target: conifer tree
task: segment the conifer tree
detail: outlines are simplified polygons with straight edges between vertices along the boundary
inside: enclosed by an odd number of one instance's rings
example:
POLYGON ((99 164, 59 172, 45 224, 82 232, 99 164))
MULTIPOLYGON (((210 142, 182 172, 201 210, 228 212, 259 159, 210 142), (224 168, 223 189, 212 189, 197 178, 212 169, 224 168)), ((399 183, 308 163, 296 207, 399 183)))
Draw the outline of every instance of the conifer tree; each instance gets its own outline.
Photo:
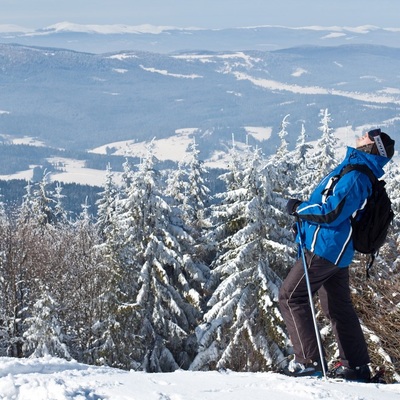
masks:
POLYGON ((141 327, 136 332, 142 339, 141 347, 142 351, 143 369, 150 372, 171 371, 183 366, 188 366, 192 357, 192 336, 194 327, 199 316, 199 308, 197 296, 193 296, 194 292, 188 279, 190 275, 186 269, 185 253, 178 236, 184 235, 184 231, 173 223, 171 209, 162 196, 159 175, 155 169, 152 147, 149 147, 147 156, 139 167, 139 171, 134 176, 134 181, 128 194, 124 209, 129 210, 125 217, 135 222, 131 230, 130 241, 135 247, 137 256, 136 262, 141 271, 138 277, 138 289, 135 303, 139 310, 141 318, 141 327))
POLYGON ((125 176, 123 190, 115 185, 110 165, 107 166, 106 180, 103 191, 97 203, 98 207, 98 215, 96 225, 98 234, 102 239, 102 243, 96 246, 97 253, 101 259, 99 266, 107 280, 98 296, 98 308, 91 328, 92 334, 86 355, 86 359, 95 364, 112 366, 121 368, 136 369, 141 365, 132 354, 133 350, 137 347, 140 340, 132 333, 138 320, 138 315, 133 304, 135 291, 137 287, 138 272, 135 265, 136 261, 133 244, 124 235, 132 228, 125 219, 129 209, 124 209, 124 203, 122 199, 126 197, 126 190, 131 187, 132 172, 127 161, 124 165, 125 176))
POLYGON ((189 364, 193 356, 193 331, 200 314, 199 305, 201 297, 192 286, 192 278, 197 279, 192 273, 196 268, 187 251, 189 247, 187 241, 193 245, 193 240, 179 221, 164 198, 161 177, 156 168, 152 142, 149 144, 147 156, 143 159, 137 171, 130 175, 130 184, 122 186, 124 193, 117 193, 112 212, 108 224, 105 244, 100 248, 107 258, 105 266, 109 269, 111 278, 107 289, 102 296, 105 300, 105 315, 96 328, 97 342, 94 347, 98 359, 102 356, 106 364, 128 368, 138 368, 147 371, 171 371, 189 364))
POLYGON ((240 180, 230 180, 239 173, 236 169, 237 152, 233 153, 233 170, 224 175, 228 189, 224 195, 222 204, 216 207, 219 221, 214 234, 218 243, 219 252, 212 266, 212 282, 214 289, 208 303, 209 309, 205 315, 203 324, 198 327, 199 352, 190 369, 230 368, 236 370, 258 371, 271 369, 283 359, 282 349, 287 339, 282 329, 282 323, 277 304, 278 289, 281 281, 274 269, 277 264, 288 262, 285 258, 286 248, 275 241, 272 207, 266 201, 270 186, 264 174, 260 173, 262 162, 261 152, 257 149, 252 152, 246 152, 247 160, 242 163, 242 175, 240 180))
POLYGON ((33 307, 32 315, 26 319, 27 328, 24 333, 26 352, 32 357, 57 356, 68 359, 71 358, 66 345, 64 342, 64 337, 58 315, 58 305, 55 299, 46 289, 42 293, 42 297, 36 301, 33 307))
POLYGON ((309 187, 313 185, 312 178, 312 169, 309 163, 309 153, 313 146, 307 142, 306 131, 303 123, 302 126, 301 131, 297 140, 295 150, 289 156, 292 161, 294 174, 293 175, 293 181, 290 185, 290 196, 301 199, 307 199, 309 192, 309 187))
POLYGON ((40 182, 33 188, 32 205, 32 216, 38 227, 43 227, 47 225, 52 224, 56 222, 56 218, 54 210, 54 204, 55 202, 48 190, 48 174, 45 174, 40 182))
POLYGON ((320 111, 321 121, 321 125, 319 129, 322 133, 321 138, 317 142, 315 147, 316 151, 310 158, 310 167, 313 172, 311 175, 311 180, 312 184, 309 188, 309 193, 307 193, 307 198, 316 184, 321 181, 323 177, 329 173, 337 164, 337 161, 335 155, 335 149, 337 141, 334 135, 333 130, 330 125, 332 120, 327 108, 320 111))
POLYGON ((112 213, 114 212, 116 204, 116 200, 117 188, 114 182, 114 176, 110 164, 108 164, 106 171, 106 179, 104 185, 103 191, 99 194, 99 198, 96 203, 97 205, 97 212, 96 225, 101 236, 106 239, 109 233, 111 226, 112 213))
POLYGON ((186 195, 184 198, 184 202, 183 207, 184 215, 187 225, 191 225, 197 228, 198 234, 201 237, 201 231, 206 225, 206 208, 208 204, 210 191, 206 184, 205 178, 207 173, 199 157, 200 152, 196 143, 194 140, 190 147, 190 156, 188 176, 188 190, 186 195))
POLYGON ((67 212, 65 210, 63 204, 63 200, 65 197, 62 193, 63 188, 60 182, 56 182, 54 197, 54 216, 56 221, 61 224, 67 224, 68 218, 67 212))
POLYGON ((183 161, 178 164, 178 168, 170 173, 167 182, 166 194, 171 206, 172 216, 175 225, 181 226, 185 235, 189 235, 190 239, 181 240, 181 245, 185 248, 184 252, 189 256, 190 262, 197 266, 193 272, 194 276, 203 276, 208 274, 208 269, 206 265, 209 258, 209 251, 208 244, 204 236, 207 231, 208 223, 207 207, 210 202, 210 189, 208 188, 206 178, 207 172, 199 158, 199 152, 194 141, 190 147, 190 157, 188 163, 183 161))

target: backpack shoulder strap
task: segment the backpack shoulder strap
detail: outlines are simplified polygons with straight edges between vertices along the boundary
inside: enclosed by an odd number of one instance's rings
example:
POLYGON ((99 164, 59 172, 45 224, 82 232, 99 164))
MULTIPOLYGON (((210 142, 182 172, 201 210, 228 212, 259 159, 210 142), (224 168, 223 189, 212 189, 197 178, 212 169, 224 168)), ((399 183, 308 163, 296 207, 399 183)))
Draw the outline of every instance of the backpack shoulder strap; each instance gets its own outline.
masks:
POLYGON ((356 170, 367 175, 369 178, 372 184, 375 185, 375 184, 378 180, 375 175, 369 167, 363 164, 348 164, 342 169, 340 173, 340 177, 341 177, 345 174, 353 170, 356 170))

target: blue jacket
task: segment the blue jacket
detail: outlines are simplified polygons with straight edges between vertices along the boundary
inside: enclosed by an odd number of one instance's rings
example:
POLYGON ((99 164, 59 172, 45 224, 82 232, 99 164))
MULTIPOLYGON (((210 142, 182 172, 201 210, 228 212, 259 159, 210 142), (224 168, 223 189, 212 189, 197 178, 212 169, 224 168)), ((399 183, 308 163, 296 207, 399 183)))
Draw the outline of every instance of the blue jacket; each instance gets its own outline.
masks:
POLYGON ((390 159, 377 155, 373 155, 348 147, 345 159, 330 173, 320 182, 311 195, 308 201, 301 202, 297 208, 297 213, 302 221, 302 236, 305 248, 341 267, 347 267, 352 261, 354 254, 354 250, 351 237, 352 231, 350 218, 355 212, 363 207, 367 198, 371 193, 372 185, 368 175, 355 170, 349 172, 342 176, 334 187, 333 192, 329 195, 324 194, 324 189, 330 186, 331 179, 341 171, 343 167, 349 164, 366 164, 379 179, 384 173, 383 168, 390 159))

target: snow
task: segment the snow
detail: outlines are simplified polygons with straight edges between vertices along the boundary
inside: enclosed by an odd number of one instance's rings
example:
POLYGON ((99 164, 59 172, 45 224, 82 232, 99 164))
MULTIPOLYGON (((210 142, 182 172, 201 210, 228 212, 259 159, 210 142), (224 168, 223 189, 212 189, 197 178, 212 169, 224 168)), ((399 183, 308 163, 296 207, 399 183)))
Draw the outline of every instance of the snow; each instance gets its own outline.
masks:
POLYGON ((194 79, 199 78, 203 78, 202 76, 194 74, 189 75, 177 74, 171 73, 166 70, 160 70, 153 68, 147 68, 141 65, 139 66, 144 70, 148 72, 157 73, 162 75, 174 77, 179 78, 194 79))
POLYGON ((261 142, 270 139, 270 138, 272 134, 272 127, 260 127, 248 126, 243 128, 247 131, 247 133, 253 137, 257 140, 261 142))
MULTIPOLYGON (((0 25, 0 32, 5 32, 9 33, 16 32, 25 32, 34 35, 38 35, 49 34, 57 32, 75 32, 86 33, 109 34, 124 34, 128 33, 135 34, 160 34, 166 31, 171 31, 175 30, 182 31, 204 30, 204 28, 191 26, 192 27, 162 26, 147 24, 136 25, 116 24, 80 24, 64 21, 45 27, 42 29, 34 31, 28 28, 10 24, 0 25)), ((387 27, 383 28, 372 25, 366 25, 350 27, 351 26, 308 26, 292 27, 280 25, 258 25, 254 26, 247 26, 236 28, 240 29, 275 28, 281 28, 294 30, 317 31, 332 31, 332 33, 341 33, 344 35, 348 32, 355 34, 366 34, 372 31, 381 30, 391 32, 398 32, 400 29, 397 27, 387 27)))
POLYGON ((0 33, 24 33, 31 32, 32 30, 27 28, 12 24, 0 24, 0 33))
POLYGON ((239 400, 250 398, 254 400, 311 399, 350 400, 400 400, 400 386, 396 384, 370 384, 341 382, 312 378, 294 378, 272 373, 255 373, 245 372, 239 373, 228 371, 196 372, 179 370, 172 373, 149 374, 141 372, 120 370, 107 367, 97 367, 50 357, 30 359, 5 358, 0 358, 0 398, 10 400, 39 400, 52 399, 59 400, 68 399, 157 400, 239 400))
POLYGON ((123 74, 129 71, 127 69, 115 68, 114 67, 113 71, 119 73, 123 74))
POLYGON ((26 136, 19 138, 12 138, 11 136, 3 135, 2 136, 9 139, 13 144, 17 145, 21 144, 22 145, 30 145, 32 146, 43 147, 47 145, 42 141, 36 138, 34 138, 26 136))
MULTIPOLYGON (((58 164, 62 164, 64 171, 62 172, 56 172, 51 174, 51 181, 57 181, 65 183, 75 183, 85 185, 85 184, 97 186, 103 186, 106 179, 106 173, 107 175, 106 166, 102 170, 87 168, 85 166, 85 161, 58 157, 54 157, 47 160, 51 163, 58 164)), ((120 177, 119 174, 115 173, 115 180, 119 181, 120 177)))
POLYGON ((118 34, 129 33, 138 34, 142 33, 159 34, 164 31, 173 30, 180 30, 182 29, 177 27, 171 26, 156 26, 148 24, 144 24, 135 26, 121 24, 103 25, 97 25, 93 24, 85 25, 68 22, 60 22, 43 29, 43 31, 48 33, 61 32, 77 32, 86 33, 109 34, 118 34))
POLYGON ((221 59, 230 60, 241 59, 244 65, 252 67, 254 63, 259 61, 259 59, 253 57, 246 54, 242 52, 234 52, 236 53, 216 54, 210 54, 206 55, 202 54, 182 54, 171 57, 178 59, 183 59, 188 61, 192 61, 197 60, 204 63, 207 62, 213 62, 212 60, 216 58, 221 59))
POLYGON ((346 36, 346 34, 337 32, 332 32, 334 33, 331 33, 327 35, 322 37, 322 39, 326 39, 339 38, 345 36, 346 36))
POLYGON ((107 58, 112 59, 116 59, 122 61, 126 59, 137 58, 138 58, 137 55, 133 54, 123 53, 122 54, 118 54, 107 57, 107 58))
POLYGON ((299 77, 303 75, 303 74, 307 74, 308 72, 308 71, 302 68, 297 68, 296 71, 294 71, 291 75, 295 77, 299 77))
MULTIPOLYGON (((198 128, 183 128, 175 131, 175 135, 169 138, 154 140, 154 147, 153 152, 156 157, 161 160, 170 160, 178 162, 182 161, 187 155, 188 147, 193 141, 193 136, 197 129, 198 128)), ((107 154, 107 149, 113 149, 112 154, 114 155, 138 157, 146 157, 147 151, 148 141, 141 142, 137 142, 134 140, 129 140, 126 141, 113 142, 96 148, 90 151, 99 154, 107 154)))
MULTIPOLYGON (((63 171, 52 173, 49 178, 50 181, 58 181, 62 183, 72 183, 102 187, 106 179, 106 165, 103 170, 93 169, 84 167, 85 161, 58 157, 48 159, 49 162, 59 163, 63 163, 63 171)), ((33 180, 33 171, 34 165, 30 165, 30 169, 17 172, 13 174, 0 175, 0 180, 5 180, 20 179, 28 181, 33 180)), ((116 182, 121 182, 121 173, 114 172, 114 178, 116 182)))
POLYGON ((286 91, 298 94, 311 95, 317 94, 321 95, 325 94, 330 95, 346 97, 365 102, 372 102, 384 104, 389 103, 400 104, 400 100, 398 96, 383 94, 352 92, 342 91, 334 89, 328 89, 316 86, 303 86, 292 84, 288 84, 272 80, 259 78, 255 78, 247 74, 238 72, 231 73, 235 76, 237 80, 247 80, 251 82, 255 85, 269 90, 286 91))

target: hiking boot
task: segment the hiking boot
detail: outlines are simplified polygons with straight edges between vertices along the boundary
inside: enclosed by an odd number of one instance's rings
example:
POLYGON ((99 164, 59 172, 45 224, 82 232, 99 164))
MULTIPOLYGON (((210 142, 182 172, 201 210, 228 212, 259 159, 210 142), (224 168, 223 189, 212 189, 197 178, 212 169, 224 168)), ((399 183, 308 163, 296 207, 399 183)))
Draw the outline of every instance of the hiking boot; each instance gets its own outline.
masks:
POLYGON ((288 376, 297 377, 307 376, 322 377, 323 373, 320 363, 316 361, 308 363, 300 363, 293 359, 289 363, 282 371, 282 373, 288 376))
POLYGON ((354 368, 347 367, 340 361, 335 364, 335 366, 329 371, 328 376, 335 379, 343 379, 348 381, 367 382, 371 382, 371 374, 369 366, 367 365, 358 366, 354 368))

